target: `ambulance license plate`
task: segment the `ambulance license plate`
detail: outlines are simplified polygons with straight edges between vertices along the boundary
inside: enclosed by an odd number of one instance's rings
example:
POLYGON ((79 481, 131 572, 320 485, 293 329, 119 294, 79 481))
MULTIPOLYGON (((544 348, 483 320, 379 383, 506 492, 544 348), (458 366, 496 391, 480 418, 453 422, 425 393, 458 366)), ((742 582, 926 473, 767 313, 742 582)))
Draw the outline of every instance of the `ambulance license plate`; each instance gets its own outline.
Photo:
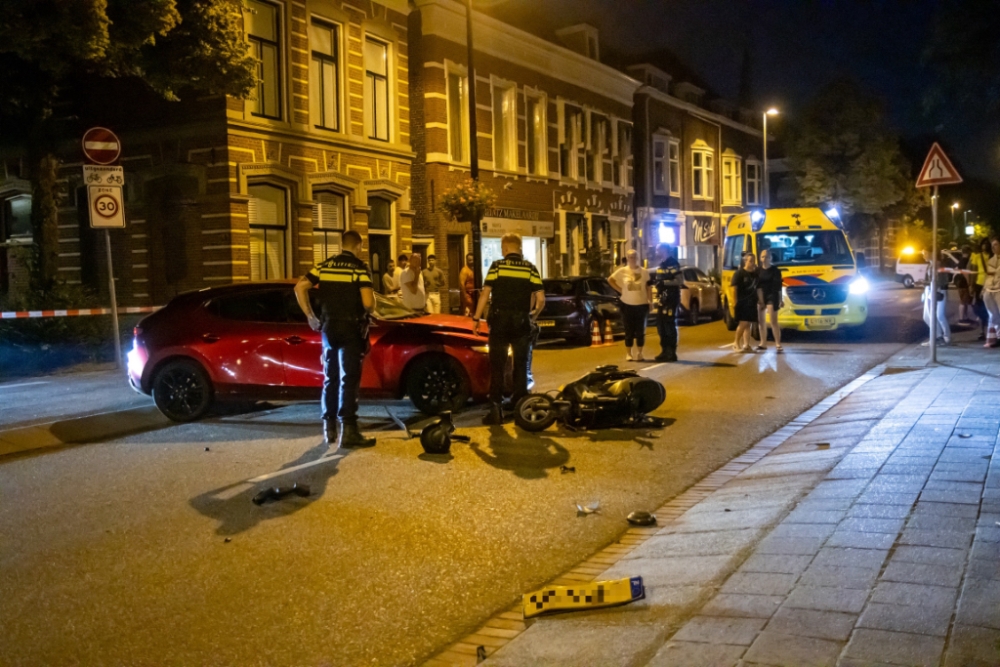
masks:
POLYGON ((807 328, 814 329, 826 329, 833 328, 836 324, 836 318, 830 317, 822 317, 818 318, 806 318, 805 323, 807 328))
POLYGON ((537 322, 537 323, 539 327, 554 327, 555 325, 555 321, 547 320, 541 320, 537 322))

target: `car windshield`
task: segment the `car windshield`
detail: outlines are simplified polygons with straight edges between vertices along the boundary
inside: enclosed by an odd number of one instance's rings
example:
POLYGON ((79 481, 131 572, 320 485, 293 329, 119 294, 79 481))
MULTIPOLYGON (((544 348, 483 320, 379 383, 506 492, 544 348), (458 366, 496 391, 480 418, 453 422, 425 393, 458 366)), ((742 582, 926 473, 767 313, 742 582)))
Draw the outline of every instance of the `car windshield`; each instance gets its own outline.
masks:
POLYGON ((757 234, 757 251, 770 250, 772 263, 779 266, 808 266, 819 265, 854 264, 854 260, 842 230, 829 230, 825 231, 796 231, 765 233, 757 234))
POLYGON ((575 284, 571 281, 563 281, 544 281, 544 289, 546 296, 575 296, 575 284))
POLYGON ((421 315, 406 306, 399 301, 376 293, 375 296, 376 303, 374 315, 380 319, 387 320, 398 320, 418 317, 421 315))

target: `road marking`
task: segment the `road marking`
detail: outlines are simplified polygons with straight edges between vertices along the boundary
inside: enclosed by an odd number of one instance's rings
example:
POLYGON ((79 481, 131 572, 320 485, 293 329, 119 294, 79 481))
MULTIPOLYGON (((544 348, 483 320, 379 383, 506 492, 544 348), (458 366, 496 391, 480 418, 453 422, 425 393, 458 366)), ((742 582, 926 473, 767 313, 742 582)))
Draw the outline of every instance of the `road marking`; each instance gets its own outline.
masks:
POLYGON ((0 389, 23 387, 35 385, 48 384, 48 381, 35 381, 33 382, 29 382, 13 384, 0 384, 0 389))
POLYGON ((287 473, 303 469, 325 463, 343 458, 345 455, 332 455, 314 461, 283 469, 253 478, 246 480, 250 483, 257 483, 281 476, 287 473))
POLYGON ((665 363, 659 363, 661 364, 657 364, 640 369, 642 371, 650 371, 666 365, 665 363))

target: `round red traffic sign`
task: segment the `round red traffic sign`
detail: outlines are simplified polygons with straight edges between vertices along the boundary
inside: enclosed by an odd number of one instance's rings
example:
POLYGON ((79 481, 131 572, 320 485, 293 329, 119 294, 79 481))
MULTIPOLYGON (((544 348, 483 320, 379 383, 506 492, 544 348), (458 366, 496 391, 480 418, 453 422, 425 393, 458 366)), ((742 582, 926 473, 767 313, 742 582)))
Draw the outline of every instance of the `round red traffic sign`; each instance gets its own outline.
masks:
POLYGON ((107 194, 102 194, 95 199, 93 204, 95 212, 102 217, 109 219, 114 217, 118 211, 119 206, 116 198, 107 194))
POLYGON ((83 152, 88 161, 94 164, 103 165, 111 164, 117 160, 121 151, 121 145, 119 139, 111 130, 100 127, 94 127, 85 132, 82 142, 83 152))

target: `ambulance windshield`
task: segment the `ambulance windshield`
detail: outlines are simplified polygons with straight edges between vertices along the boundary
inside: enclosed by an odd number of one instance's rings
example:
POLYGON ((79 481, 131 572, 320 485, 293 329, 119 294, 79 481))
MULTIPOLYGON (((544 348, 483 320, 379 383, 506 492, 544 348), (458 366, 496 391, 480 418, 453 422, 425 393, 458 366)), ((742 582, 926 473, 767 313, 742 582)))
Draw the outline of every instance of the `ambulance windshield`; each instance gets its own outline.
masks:
POLYGON ((770 251, 772 261, 776 266, 854 265, 854 259, 843 232, 839 230, 813 231, 787 231, 757 234, 757 244, 758 252, 766 249, 770 251))

